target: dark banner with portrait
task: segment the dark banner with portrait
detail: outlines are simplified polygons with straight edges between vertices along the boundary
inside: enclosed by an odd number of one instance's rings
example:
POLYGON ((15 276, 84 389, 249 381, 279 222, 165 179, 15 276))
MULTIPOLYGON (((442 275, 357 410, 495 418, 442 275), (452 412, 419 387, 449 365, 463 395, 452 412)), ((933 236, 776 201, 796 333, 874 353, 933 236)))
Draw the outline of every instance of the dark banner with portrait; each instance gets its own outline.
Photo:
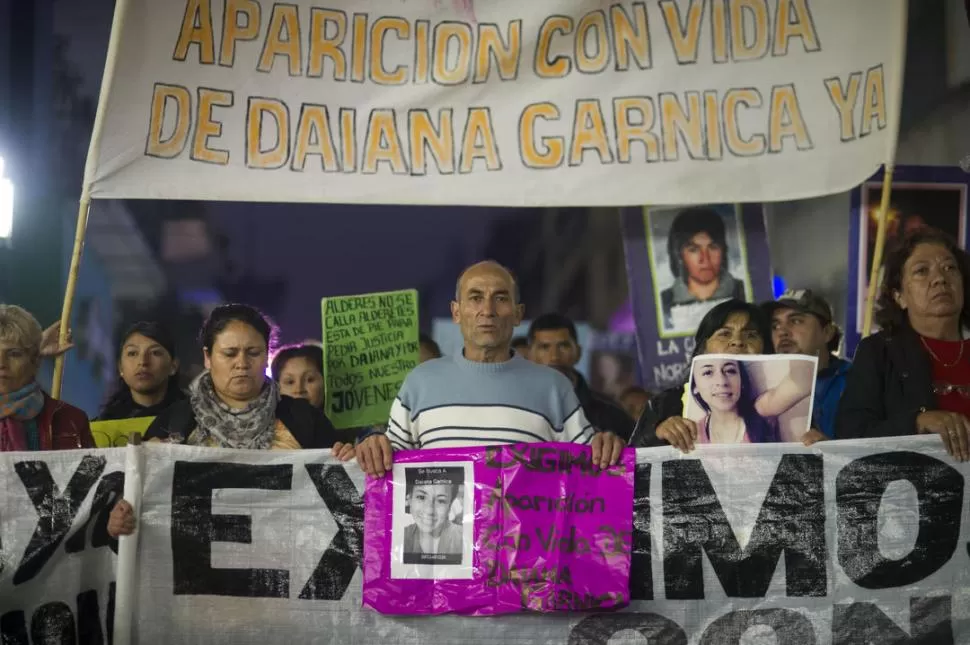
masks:
MULTIPOLYGON (((968 191, 970 187, 970 175, 956 167, 900 166, 895 169, 888 218, 886 252, 908 235, 923 228, 936 228, 952 236, 962 248, 967 248, 968 191)), ((861 337, 869 282, 874 254, 883 183, 882 170, 852 192, 851 203, 849 250, 849 270, 845 342, 846 355, 852 357, 861 337)), ((878 331, 878 326, 874 323, 872 331, 878 331)), ((878 284, 882 282, 881 273, 878 284)))
POLYGON ((682 384, 686 381, 696 328, 707 312, 719 303, 732 298, 758 302, 772 298, 770 256, 762 205, 719 205, 629 208, 623 212, 624 245, 628 278, 637 330, 637 346, 644 386, 650 389, 662 389, 682 384))

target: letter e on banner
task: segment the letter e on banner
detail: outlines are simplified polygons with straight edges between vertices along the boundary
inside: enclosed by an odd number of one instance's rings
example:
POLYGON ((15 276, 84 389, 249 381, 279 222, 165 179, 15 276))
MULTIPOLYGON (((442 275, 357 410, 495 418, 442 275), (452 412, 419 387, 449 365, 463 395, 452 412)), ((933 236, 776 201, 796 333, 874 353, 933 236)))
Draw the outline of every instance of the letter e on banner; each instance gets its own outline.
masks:
POLYGON ((229 542, 250 543, 252 539, 251 517, 239 515, 214 515, 212 507, 213 490, 222 489, 291 490, 292 465, 254 465, 230 463, 177 461, 174 466, 172 490, 171 541, 173 564, 174 594, 179 595, 205 595, 270 598, 289 598, 289 571, 280 569, 229 568, 218 569, 211 567, 212 542, 229 542))

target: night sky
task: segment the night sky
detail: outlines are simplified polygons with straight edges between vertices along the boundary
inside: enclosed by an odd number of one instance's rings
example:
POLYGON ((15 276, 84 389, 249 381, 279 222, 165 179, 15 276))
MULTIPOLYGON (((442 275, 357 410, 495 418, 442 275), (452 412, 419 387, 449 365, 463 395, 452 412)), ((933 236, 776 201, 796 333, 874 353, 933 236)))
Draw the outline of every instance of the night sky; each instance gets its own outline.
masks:
MULTIPOLYGON (((211 204, 210 213, 229 238, 232 258, 237 266, 259 278, 283 278, 289 285, 287 302, 277 317, 287 343, 320 336, 319 299, 324 296, 426 286, 431 282, 451 283, 457 276, 448 275, 458 258, 470 263, 480 258, 490 224, 502 211, 486 209, 284 204, 211 204)), ((113 0, 56 1, 56 30, 70 39, 69 56, 86 80, 86 92, 97 96, 110 32, 113 0)), ((436 303, 435 315, 448 316, 446 302, 436 303)))

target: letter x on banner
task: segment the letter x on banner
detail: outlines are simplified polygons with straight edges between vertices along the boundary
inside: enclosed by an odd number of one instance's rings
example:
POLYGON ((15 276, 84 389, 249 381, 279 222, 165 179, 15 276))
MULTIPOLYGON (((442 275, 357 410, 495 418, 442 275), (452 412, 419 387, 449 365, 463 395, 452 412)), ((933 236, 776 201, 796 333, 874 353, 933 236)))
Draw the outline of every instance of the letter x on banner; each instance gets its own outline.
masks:
POLYGON ((668 448, 637 450, 629 607, 612 613, 530 614, 475 618, 451 615, 403 619, 362 608, 363 476, 355 465, 338 463, 325 451, 262 453, 157 445, 104 450, 0 454, 0 643, 103 643, 112 622, 128 614, 133 632, 116 636, 114 643, 261 644, 269 642, 352 642, 421 645, 472 644, 606 645, 631 629, 653 643, 732 643, 749 630, 774 633, 778 643, 964 643, 970 640, 969 513, 965 493, 970 466, 949 458, 935 436, 825 443, 810 449, 792 445, 707 446, 686 457, 668 448), (114 590, 126 577, 116 569, 115 543, 106 534, 107 513, 123 489, 126 477, 140 476, 141 510, 137 540, 126 538, 121 549, 136 548, 131 591, 114 590))

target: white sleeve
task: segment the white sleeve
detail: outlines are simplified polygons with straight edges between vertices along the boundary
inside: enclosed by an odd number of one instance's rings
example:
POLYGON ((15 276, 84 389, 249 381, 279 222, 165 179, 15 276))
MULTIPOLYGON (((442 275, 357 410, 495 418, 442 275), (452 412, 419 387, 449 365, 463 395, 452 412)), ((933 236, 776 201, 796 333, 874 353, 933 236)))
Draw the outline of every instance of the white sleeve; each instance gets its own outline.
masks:
POLYGON ((567 407, 568 414, 563 424, 563 438, 565 442, 587 445, 591 442, 595 431, 592 425, 587 419, 584 411, 578 400, 572 392, 570 392, 571 397, 566 398, 566 404, 573 407, 567 407))
POLYGON ((410 410, 404 405, 399 397, 394 400, 392 405, 386 435, 394 450, 412 450, 418 447, 417 439, 414 435, 410 415, 410 410))

